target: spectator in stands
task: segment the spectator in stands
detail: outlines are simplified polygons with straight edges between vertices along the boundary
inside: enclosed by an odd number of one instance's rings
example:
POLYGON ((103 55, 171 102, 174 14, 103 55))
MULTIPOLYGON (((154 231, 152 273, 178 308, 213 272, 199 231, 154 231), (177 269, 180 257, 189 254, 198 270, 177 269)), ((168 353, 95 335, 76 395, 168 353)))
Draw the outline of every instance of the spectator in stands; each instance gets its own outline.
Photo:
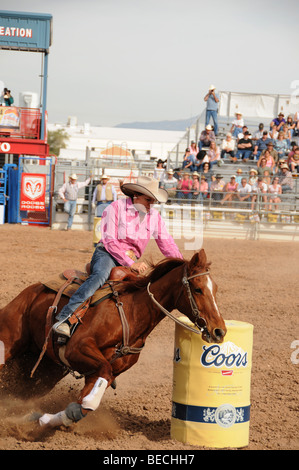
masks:
POLYGON ((241 180, 241 184, 239 187, 238 185, 237 196, 239 200, 239 201, 243 203, 245 201, 249 202, 251 198, 251 195, 252 189, 251 185, 247 183, 247 181, 245 177, 244 176, 241 180))
POLYGON ((177 189, 177 197, 179 201, 183 199, 187 199, 190 202, 192 198, 192 180, 190 177, 190 172, 186 171, 184 171, 182 179, 178 182, 177 189))
POLYGON ((275 142, 278 137, 278 134, 277 125, 272 125, 274 126, 270 129, 269 134, 269 138, 272 139, 273 142, 275 142))
POLYGON ((258 179, 256 183, 251 187, 252 192, 252 196, 251 201, 252 202, 251 206, 251 210, 254 210, 254 205, 256 204, 254 203, 258 201, 258 196, 260 196, 260 201, 258 202, 262 201, 265 205, 267 202, 267 185, 263 182, 263 178, 262 177, 258 177, 258 179))
POLYGON ((229 182, 224 186, 224 190, 225 194, 224 196, 220 202, 220 204, 224 204, 224 202, 229 201, 227 202, 232 202, 237 192, 238 187, 238 183, 236 183, 236 176, 234 175, 232 175, 229 182))
POLYGON ((267 150, 269 151, 276 165, 278 164, 278 160, 279 160, 277 151, 274 149, 274 145, 272 140, 270 140, 267 144, 267 149, 264 150, 262 152, 260 157, 264 157, 267 150))
POLYGON ((195 171, 196 169, 196 162, 197 164, 196 156, 190 153, 190 151, 188 147, 185 152, 184 161, 183 159, 183 164, 182 168, 186 170, 188 169, 190 171, 195 171))
POLYGON ((274 209, 274 210, 278 210, 278 205, 281 201, 280 197, 278 196, 282 194, 282 189, 280 184, 279 183, 279 177, 274 177, 273 181, 271 182, 273 183, 268 186, 268 193, 270 193, 268 210, 271 211, 272 209, 272 203, 275 204, 274 209))
POLYGON ((95 187, 93 194, 92 204, 95 205, 96 203, 95 216, 101 218, 104 211, 108 205, 117 200, 117 194, 114 185, 108 182, 110 178, 107 174, 102 174, 100 183, 95 187))
POLYGON ((281 112, 280 112, 277 118, 273 119, 273 120, 270 124, 270 129, 272 129, 275 124, 277 126, 277 130, 278 132, 283 129, 282 128, 285 123, 286 122, 284 118, 284 114, 281 112))
POLYGON ((169 198, 173 198, 175 197, 178 184, 178 179, 174 177, 174 171, 171 169, 170 169, 166 171, 166 176, 163 180, 161 184, 161 188, 167 190, 169 198))
POLYGON ((159 181, 159 184, 160 186, 165 176, 165 172, 164 163, 166 163, 162 160, 160 158, 157 162, 157 164, 154 170, 153 177, 155 179, 159 181))
POLYGON ((220 149, 217 145, 215 141, 212 141, 208 150, 207 153, 211 167, 213 167, 213 165, 217 164, 220 159, 220 149))
POLYGON ((283 131, 279 132, 277 140, 275 142, 275 149, 278 155, 278 159, 284 158, 288 149, 287 141, 286 140, 283 131))
POLYGON ((267 161, 265 157, 261 157, 258 162, 257 167, 257 171, 259 176, 263 176, 264 175, 264 171, 269 170, 269 167, 266 166, 266 163, 267 161))
POLYGON ((289 192, 293 190, 294 184, 291 171, 289 169, 288 165, 284 163, 281 166, 279 174, 279 185, 280 183, 282 189, 282 193, 289 192))
MULTIPOLYGON (((264 131, 264 124, 262 123, 260 123, 258 128, 258 132, 257 130, 252 138, 254 140, 252 141, 257 141, 262 138, 264 131)), ((268 136, 268 131, 267 134, 268 136)))
POLYGON ((206 181, 208 183, 209 189, 211 184, 211 183, 213 179, 213 175, 211 169, 210 163, 208 162, 204 162, 202 168, 201 178, 204 177, 205 177, 206 181))
POLYGON ((258 173, 257 170, 253 168, 251 169, 250 169, 249 173, 249 177, 248 182, 252 188, 257 182, 258 176, 257 177, 258 173))
POLYGON ((291 131, 289 129, 287 124, 285 124, 282 131, 287 144, 287 149, 289 149, 291 144, 291 131))
POLYGON ((197 144, 193 141, 192 140, 189 148, 191 154, 195 156, 198 154, 199 150, 197 144))
POLYGON ((257 166, 259 169, 261 161, 264 159, 266 160, 265 164, 263 168, 265 171, 265 169, 269 170, 271 174, 274 173, 275 169, 275 163, 274 159, 271 154, 268 148, 267 148, 263 154, 261 155, 259 161, 257 162, 257 166))
POLYGON ((236 117, 232 122, 231 132, 233 136, 234 137, 238 138, 238 135, 242 132, 242 128, 244 125, 244 121, 242 117, 242 113, 238 112, 236 112, 235 115, 236 117))
POLYGON ((296 128, 296 124, 291 115, 290 114, 287 118, 286 123, 287 126, 291 136, 291 138, 293 137, 295 126, 296 128))
POLYGON ((11 90, 9 90, 6 88, 4 88, 4 93, 3 97, 4 101, 4 106, 10 107, 14 102, 14 99, 12 95, 11 94, 11 90))
POLYGON ((79 189, 87 186, 90 182, 92 178, 88 178, 83 182, 77 182, 77 177, 76 173, 69 176, 69 181, 62 186, 59 190, 59 195, 64 202, 64 210, 68 215, 68 221, 67 225, 66 230, 70 230, 72 226, 74 216, 76 211, 76 207, 79 189))
POLYGON ((271 181, 270 172, 268 168, 266 169, 265 170, 263 174, 263 182, 267 184, 268 187, 271 183, 271 181))
POLYGON ((195 171, 192 175, 193 182, 192 187, 193 195, 193 199, 202 201, 207 197, 208 191, 208 184, 204 176, 201 176, 200 181, 199 178, 200 175, 196 172, 195 171))
POLYGON ((299 147, 296 147, 293 153, 288 160, 288 164, 290 169, 292 172, 293 173, 299 173, 299 147))
POLYGON ((229 133, 227 133, 226 138, 222 141, 221 152, 221 158, 225 158, 226 155, 228 155, 231 161, 234 161, 235 159, 235 152, 234 154, 235 146, 235 141, 232 137, 232 135, 229 131, 229 133))
POLYGON ((198 143, 199 148, 200 150, 204 147, 210 147, 210 144, 211 142, 216 140, 214 131, 212 129, 211 125, 207 125, 200 135, 200 139, 198 143))
POLYGON ((221 201, 223 197, 223 194, 225 183, 221 174, 216 174, 215 180, 212 181, 210 186, 211 196, 213 200, 217 201, 221 201))
POLYGON ((196 167, 196 171, 201 171, 205 162, 209 162, 209 158, 208 158, 206 150, 200 150, 196 156, 195 167, 196 167))
POLYGON ((241 183, 243 176, 242 177, 243 172, 242 169, 238 168, 240 169, 237 169, 236 174, 236 182, 238 183, 238 187, 242 186, 241 185, 241 183))
POLYGON ((244 162, 247 162, 251 155, 253 148, 252 140, 250 137, 250 132, 246 131, 243 138, 238 141, 236 158, 239 159, 243 159, 244 162))
POLYGON ((268 133, 267 131, 263 131, 263 134, 261 138, 256 141, 252 155, 254 160, 258 160, 263 150, 267 149, 267 144, 272 140, 268 138, 268 133))
POLYGON ((206 105, 206 113, 205 126, 208 126, 210 122, 211 117, 212 118, 214 127, 214 132, 217 137, 218 131, 218 115, 219 99, 219 95, 216 91, 216 87, 213 85, 211 85, 207 94, 205 95, 204 100, 207 104, 206 105))
POLYGON ((247 126, 245 124, 242 128, 242 131, 238 134, 237 141, 237 143, 240 139, 244 138, 245 133, 248 132, 251 139, 252 137, 249 131, 247 126))

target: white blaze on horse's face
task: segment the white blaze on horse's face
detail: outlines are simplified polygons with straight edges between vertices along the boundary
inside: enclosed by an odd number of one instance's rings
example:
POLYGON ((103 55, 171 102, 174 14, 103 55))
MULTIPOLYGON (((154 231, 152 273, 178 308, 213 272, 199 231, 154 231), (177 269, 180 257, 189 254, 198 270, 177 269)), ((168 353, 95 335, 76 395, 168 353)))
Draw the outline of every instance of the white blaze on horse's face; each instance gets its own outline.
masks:
POLYGON ((207 275, 207 286, 210 292, 211 296, 214 306, 215 310, 220 317, 220 314, 217 303, 213 293, 213 284, 211 279, 209 275, 207 275))

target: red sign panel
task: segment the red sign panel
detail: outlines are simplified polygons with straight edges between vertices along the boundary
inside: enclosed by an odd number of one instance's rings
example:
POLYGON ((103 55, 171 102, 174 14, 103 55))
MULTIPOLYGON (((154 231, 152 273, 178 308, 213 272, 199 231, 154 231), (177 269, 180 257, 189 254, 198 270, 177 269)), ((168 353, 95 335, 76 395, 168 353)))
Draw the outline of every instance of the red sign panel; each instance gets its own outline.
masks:
POLYGON ((20 210, 31 211, 45 211, 45 203, 46 181, 46 174, 36 174, 22 173, 21 186, 20 210))

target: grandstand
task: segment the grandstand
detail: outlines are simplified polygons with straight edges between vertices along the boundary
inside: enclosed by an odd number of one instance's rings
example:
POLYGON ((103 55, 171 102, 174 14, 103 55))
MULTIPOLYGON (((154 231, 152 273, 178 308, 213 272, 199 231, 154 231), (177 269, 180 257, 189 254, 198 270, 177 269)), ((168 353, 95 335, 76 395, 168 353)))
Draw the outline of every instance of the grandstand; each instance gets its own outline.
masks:
MULTIPOLYGON (((270 208, 268 194, 266 203, 262 196, 258 196, 254 204, 248 201, 240 202, 236 197, 233 201, 222 204, 213 195, 213 191, 209 191, 208 197, 201 201, 193 198, 189 201, 178 200, 177 196, 171 198, 162 210, 166 219, 170 220, 174 231, 180 226, 180 217, 178 213, 178 205, 183 211, 189 210, 190 218, 196 220, 199 216, 202 221, 205 235, 258 239, 262 238, 273 239, 285 239, 294 240, 298 239, 299 215, 298 211, 299 201, 299 180, 297 173, 292 175, 293 179, 293 188, 279 196, 281 201, 270 208)), ((218 146, 222 146, 222 141, 231 128, 234 115, 236 110, 242 110, 244 120, 249 132, 253 135, 257 132, 259 124, 263 123, 267 131, 271 122, 281 110, 287 115, 295 112, 290 99, 280 95, 255 95, 220 92, 221 102, 218 118, 219 131, 216 141, 218 146), (257 111, 253 117, 253 105, 257 111), (243 110, 250 112, 247 117, 243 110)), ((135 178, 141 174, 152 175, 156 164, 154 159, 135 158, 124 166, 118 161, 113 161, 104 156, 100 159, 92 159, 89 163, 93 168, 97 168, 96 175, 104 171, 110 175, 115 184, 119 187, 119 180, 126 178, 135 178)), ((172 150, 168 152, 167 168, 177 169, 182 167, 185 151, 190 145, 192 141, 198 142, 200 134, 205 126, 205 112, 203 112, 179 140, 172 150)), ((250 160, 245 163, 241 161, 233 163, 226 157, 219 160, 218 165, 214 165, 212 171, 214 175, 220 173, 225 183, 235 174, 238 168, 242 168, 242 176, 248 178, 250 169, 258 167, 256 160, 250 160)), ((78 208, 78 226, 83 225, 91 230, 93 225, 93 217, 90 205, 91 196, 86 194, 81 198, 82 203, 78 208), (87 214, 87 220, 83 221, 82 217, 83 213, 87 214)), ((53 228, 61 228, 63 217, 62 213, 55 213, 53 219, 53 228)), ((65 173, 69 169, 60 164, 56 170, 59 179, 59 173, 65 173)), ((299 144, 298 137, 291 138, 299 144)), ((85 175, 87 166, 81 169, 85 175)), ((57 200, 57 210, 59 205, 57 200)))

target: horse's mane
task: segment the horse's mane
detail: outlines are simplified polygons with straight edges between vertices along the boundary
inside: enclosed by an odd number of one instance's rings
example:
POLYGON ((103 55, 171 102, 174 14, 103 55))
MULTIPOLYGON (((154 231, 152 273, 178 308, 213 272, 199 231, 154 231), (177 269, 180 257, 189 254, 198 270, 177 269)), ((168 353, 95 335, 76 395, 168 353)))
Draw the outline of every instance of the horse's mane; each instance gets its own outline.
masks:
POLYGON ((117 290, 120 294, 132 292, 139 289, 145 288, 149 282, 154 282, 161 278, 167 273, 175 268, 184 264, 186 260, 178 258, 167 258, 155 264, 150 264, 151 271, 145 276, 141 276, 135 280, 126 281, 122 282, 117 286, 117 290))

